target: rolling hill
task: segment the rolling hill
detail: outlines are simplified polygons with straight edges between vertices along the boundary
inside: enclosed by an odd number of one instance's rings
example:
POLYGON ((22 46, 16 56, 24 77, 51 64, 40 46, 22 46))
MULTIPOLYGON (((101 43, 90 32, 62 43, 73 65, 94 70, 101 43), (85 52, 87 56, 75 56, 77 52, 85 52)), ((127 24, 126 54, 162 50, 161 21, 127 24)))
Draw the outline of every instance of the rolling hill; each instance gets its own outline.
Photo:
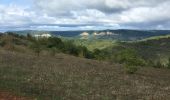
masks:
POLYGON ((170 44, 169 40, 170 42, 170 37, 166 37, 168 38, 153 39, 150 39, 142 42, 138 42, 130 45, 128 46, 131 47, 137 50, 139 54, 140 53, 142 56, 143 54, 144 59, 150 58, 150 60, 157 58, 163 61, 165 60, 165 62, 167 61, 170 56, 170 44))
MULTIPOLYGON (((0 94, 5 92, 9 93, 13 93, 16 97, 31 98, 38 100, 105 100, 112 100, 116 99, 121 100, 134 100, 138 99, 155 100, 170 100, 170 79, 169 81, 170 74, 170 70, 166 68, 154 68, 150 66, 136 65, 138 68, 133 74, 128 74, 126 70, 126 66, 124 63, 120 64, 114 62, 114 59, 109 58, 109 61, 104 59, 94 60, 99 57, 107 57, 107 55, 111 55, 112 58, 116 53, 118 58, 124 57, 127 58, 122 60, 132 61, 136 64, 136 61, 140 61, 142 60, 137 58, 140 57, 146 61, 154 61, 158 59, 163 59, 169 56, 169 44, 170 38, 168 37, 155 38, 151 39, 151 38, 145 40, 132 42, 117 42, 117 44, 111 47, 99 50, 90 52, 84 47, 76 46, 74 44, 70 44, 69 45, 70 41, 66 42, 61 40, 58 38, 48 38, 38 39, 38 40, 28 36, 27 37, 21 36, 14 34, 3 34, 0 38, 0 94), (84 53, 89 53, 95 56, 89 59, 85 59, 84 53), (53 50, 58 49, 60 50, 60 46, 62 47, 60 52, 53 52, 53 50), (39 50, 42 45, 41 54, 39 50), (158 54, 163 55, 159 58, 158 54), (134 52, 137 52, 137 55, 134 55, 134 52), (127 52, 129 49, 133 51, 127 52), (33 46, 32 43, 36 43, 33 46)), ((92 41, 91 45, 95 41, 92 41)))
POLYGON ((133 75, 129 75, 124 72, 122 65, 116 64, 111 64, 106 62, 102 62, 93 60, 88 60, 83 58, 79 58, 63 54, 58 54, 54 57, 49 56, 47 55, 43 55, 39 57, 28 53, 22 53, 6 51, 1 48, 0 51, 0 90, 10 91, 18 95, 25 96, 39 100, 81 100, 88 100, 86 99, 95 100, 108 100, 119 99, 124 100, 128 99, 132 100, 137 99, 146 99, 150 100, 151 99, 158 100, 162 99, 167 100, 165 99, 170 99, 170 83, 169 79, 170 75, 169 70, 149 68, 145 67, 140 69, 137 73, 133 75))
POLYGON ((75 39, 81 39, 82 37, 83 36, 79 36, 84 32, 87 32, 89 35, 88 34, 87 39, 91 40, 96 39, 103 39, 108 40, 108 39, 112 40, 127 41, 135 41, 140 40, 151 37, 155 36, 159 36, 166 35, 170 34, 170 30, 130 30, 124 29, 120 29, 118 30, 93 30, 71 31, 36 31, 32 30, 18 31, 13 31, 13 32, 21 35, 25 35, 29 33, 29 34, 36 35, 34 34, 48 33, 53 35, 54 36, 67 37, 75 39), (112 34, 107 34, 108 32, 112 34))

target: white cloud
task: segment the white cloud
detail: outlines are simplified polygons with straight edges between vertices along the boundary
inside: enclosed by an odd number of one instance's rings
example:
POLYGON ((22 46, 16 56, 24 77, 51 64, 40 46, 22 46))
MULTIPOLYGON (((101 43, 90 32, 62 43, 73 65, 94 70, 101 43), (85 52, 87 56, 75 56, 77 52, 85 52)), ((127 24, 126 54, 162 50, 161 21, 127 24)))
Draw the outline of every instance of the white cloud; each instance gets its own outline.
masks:
POLYGON ((49 14, 50 15, 66 15, 70 13, 70 11, 77 11, 81 10, 82 11, 88 9, 95 9, 101 11, 106 12, 110 10, 112 12, 110 13, 121 10, 125 10, 136 7, 151 7, 156 6, 163 2, 167 2, 169 0, 68 0, 70 1, 66 0, 34 0, 37 7, 38 8, 42 11, 49 14))
POLYGON ((27 24, 29 22, 29 18, 28 18, 31 14, 31 12, 28 12, 21 8, 16 6, 17 5, 12 5, 6 6, 0 5, 0 19, 1 17, 0 23, 2 26, 5 25, 18 25, 27 24))
MULTIPOLYGON (((49 15, 57 18, 62 16, 66 19, 69 19, 76 22, 77 23, 97 23, 116 24, 120 24, 137 23, 141 24, 142 23, 146 23, 161 22, 161 20, 170 20, 170 15, 169 13, 170 9, 170 5, 169 7, 170 1, 168 0, 69 0, 71 1, 65 0, 51 0, 49 3, 49 0, 35 0, 36 6, 42 9, 38 11, 45 13, 49 15)), ((155 27, 157 26, 156 24, 155 27)))
MULTIPOLYGON (((169 7, 170 1, 168 0, 68 0, 33 0, 35 4, 30 6, 25 7, 18 5, 11 4, 7 5, 0 5, 0 28, 16 28, 21 27, 21 29, 29 29, 27 28, 34 29, 68 29, 69 27, 65 27, 62 25, 66 25, 71 26, 72 24, 76 28, 84 29, 115 28, 122 28, 126 27, 135 28, 137 27, 142 28, 140 27, 147 28, 161 28, 161 29, 165 27, 170 26, 170 15, 169 13, 170 9, 170 5, 169 7)), ((70 29, 74 28, 70 27, 70 29)))
POLYGON ((122 20, 122 21, 127 22, 148 22, 157 21, 166 20, 170 20, 170 15, 169 13, 170 9, 170 5, 169 7, 170 2, 165 2, 167 3, 163 3, 155 7, 142 7, 134 8, 130 10, 123 12, 120 16, 122 20))

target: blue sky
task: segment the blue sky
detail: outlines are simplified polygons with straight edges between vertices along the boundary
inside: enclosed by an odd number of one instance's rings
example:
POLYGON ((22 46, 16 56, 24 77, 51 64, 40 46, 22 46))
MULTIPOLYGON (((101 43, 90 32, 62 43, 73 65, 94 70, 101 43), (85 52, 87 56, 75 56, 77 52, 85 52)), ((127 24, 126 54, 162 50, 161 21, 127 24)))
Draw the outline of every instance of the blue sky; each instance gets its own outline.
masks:
POLYGON ((78 30, 107 29, 170 29, 170 0, 0 0, 0 31, 17 30, 78 30))
POLYGON ((0 0, 0 4, 4 5, 15 4, 21 6, 26 6, 24 5, 28 6, 26 5, 32 5, 32 0, 0 0))

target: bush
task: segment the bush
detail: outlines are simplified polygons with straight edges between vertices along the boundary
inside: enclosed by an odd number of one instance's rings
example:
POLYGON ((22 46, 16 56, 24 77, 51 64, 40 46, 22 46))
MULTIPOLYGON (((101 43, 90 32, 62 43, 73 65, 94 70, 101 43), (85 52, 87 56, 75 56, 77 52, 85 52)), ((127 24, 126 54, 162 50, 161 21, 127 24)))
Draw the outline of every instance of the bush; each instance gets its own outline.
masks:
POLYGON ((6 35, 2 37, 4 38, 1 39, 1 46, 5 48, 7 50, 14 50, 14 45, 15 47, 14 43, 17 41, 14 41, 14 37, 6 35))
POLYGON ((79 57, 82 57, 90 59, 94 58, 93 53, 90 51, 84 46, 79 46, 77 47, 79 50, 79 57))
POLYGON ((79 54, 79 49, 74 45, 72 41, 67 41, 65 42, 64 42, 63 46, 61 48, 62 52, 68 54, 75 55, 73 56, 78 56, 79 54))
POLYGON ((138 71, 138 67, 136 66, 125 65, 125 69, 126 73, 131 74, 133 74, 138 71))
POLYGON ((48 39, 46 43, 48 44, 46 44, 48 48, 52 48, 55 47, 59 49, 61 49, 62 46, 63 48, 63 43, 61 39, 56 37, 52 37, 48 38, 48 39))
POLYGON ((152 67, 157 68, 163 68, 164 67, 160 61, 157 61, 155 65, 152 67))
POLYGON ((59 38, 55 37, 50 37, 52 38, 44 38, 32 41, 31 49, 33 49, 36 54, 37 54, 38 56, 41 51, 41 49, 46 50, 48 50, 49 51, 51 55, 54 55, 58 52, 60 52, 76 56, 88 58, 89 59, 94 58, 93 55, 93 53, 89 51, 86 47, 82 46, 78 46, 73 43, 73 41, 63 41, 59 38))
POLYGON ((16 38, 25 39, 25 36, 21 35, 11 32, 7 32, 5 33, 9 36, 11 36, 16 38))
POLYGON ((39 41, 38 40, 34 42, 30 45, 30 48, 35 52, 37 56, 39 56, 41 51, 42 51, 42 47, 39 41))
POLYGON ((95 49, 93 53, 95 59, 98 60, 110 60, 110 57, 111 53, 107 51, 110 51, 106 49, 101 50, 97 49, 95 49))
POLYGON ((129 49, 125 49, 125 50, 120 51, 116 54, 114 58, 118 63, 125 64, 131 66, 144 66, 145 64, 145 60, 144 60, 138 56, 136 52, 133 50, 129 49))
POLYGON ((49 51, 51 56, 55 56, 57 52, 58 54, 59 50, 57 48, 53 47, 54 48, 50 48, 49 51))

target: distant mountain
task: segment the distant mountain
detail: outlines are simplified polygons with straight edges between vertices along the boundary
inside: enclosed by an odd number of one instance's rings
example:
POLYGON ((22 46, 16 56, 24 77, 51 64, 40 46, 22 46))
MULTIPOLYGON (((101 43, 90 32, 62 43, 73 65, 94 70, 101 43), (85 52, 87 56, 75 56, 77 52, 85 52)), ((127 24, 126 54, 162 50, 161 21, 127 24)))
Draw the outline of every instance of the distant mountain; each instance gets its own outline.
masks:
POLYGON ((108 39, 112 40, 129 41, 133 41, 140 40, 154 36, 159 36, 166 35, 170 34, 170 30, 130 30, 124 29, 120 29, 118 30, 105 30, 97 31, 99 30, 94 31, 88 30, 90 31, 36 31, 32 30, 18 31, 13 31, 13 32, 18 34, 25 35, 29 33, 29 34, 36 35, 34 34, 48 33, 54 36, 69 37, 73 38, 86 39, 108 39), (86 33, 84 36, 83 33, 86 33))

